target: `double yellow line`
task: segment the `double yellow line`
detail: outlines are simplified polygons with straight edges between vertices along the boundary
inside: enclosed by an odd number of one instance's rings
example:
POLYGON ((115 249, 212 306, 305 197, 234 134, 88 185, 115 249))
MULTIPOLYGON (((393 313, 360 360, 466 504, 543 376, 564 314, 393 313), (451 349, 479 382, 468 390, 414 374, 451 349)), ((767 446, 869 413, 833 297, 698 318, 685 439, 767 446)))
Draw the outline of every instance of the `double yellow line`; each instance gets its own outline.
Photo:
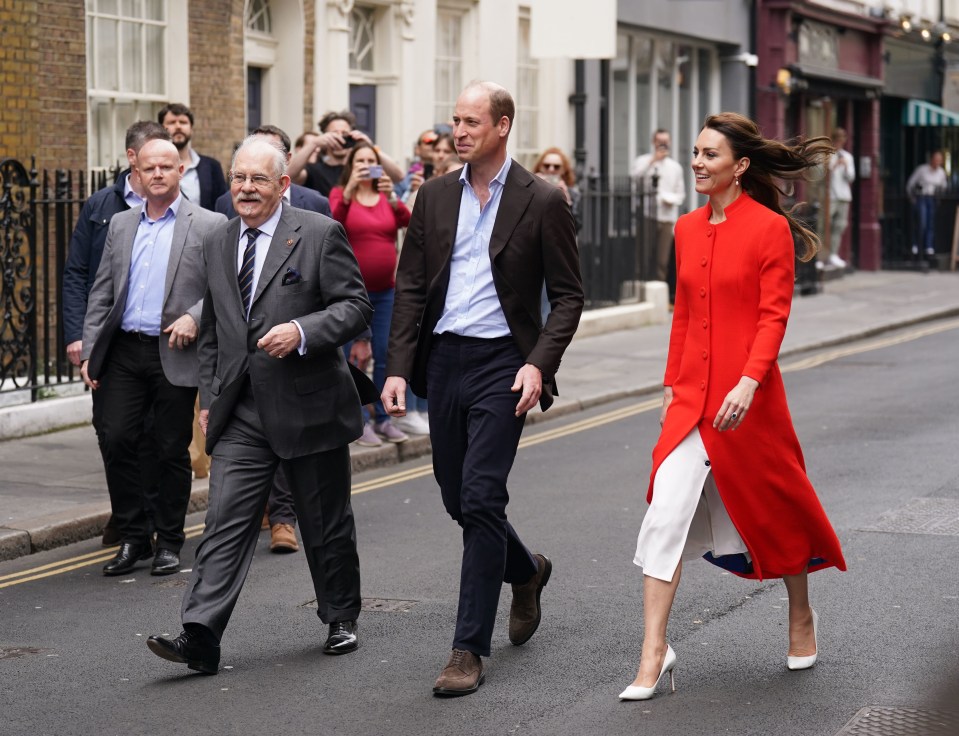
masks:
MULTIPOLYGON (((959 328, 959 318, 913 330, 902 334, 827 351, 789 363, 781 368, 783 373, 810 369, 837 359, 897 345, 953 329, 959 328)), ((582 432, 659 408, 663 402, 660 396, 634 405, 614 410, 549 430, 530 435, 522 439, 518 445, 521 449, 582 432)), ((98 550, 98 551, 35 567, 16 573, 0 576, 0 589, 37 580, 105 562, 113 558, 115 550, 98 550)), ((432 463, 423 464, 353 485, 353 495, 380 489, 432 475, 432 463)), ((199 536, 203 530, 203 523, 185 529, 187 539, 199 536)))

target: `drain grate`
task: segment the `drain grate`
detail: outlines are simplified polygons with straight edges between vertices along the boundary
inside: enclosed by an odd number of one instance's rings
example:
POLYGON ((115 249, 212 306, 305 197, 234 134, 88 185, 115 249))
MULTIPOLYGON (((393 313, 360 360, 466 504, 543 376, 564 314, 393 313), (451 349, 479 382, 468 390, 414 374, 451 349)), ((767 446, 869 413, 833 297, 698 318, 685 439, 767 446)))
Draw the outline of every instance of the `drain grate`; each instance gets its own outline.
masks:
POLYGON ((936 710, 923 710, 908 708, 882 707, 867 707, 861 709, 835 736, 955 736, 959 731, 959 712, 951 712, 936 710))
POLYGON ((17 658, 29 655, 36 655, 49 651, 48 649, 33 647, 8 647, 6 648, 0 647, 0 660, 17 658))
POLYGON ((883 513, 877 522, 869 526, 859 528, 863 531, 959 536, 959 500, 942 498, 914 498, 901 508, 883 513))
MULTIPOLYGON (((409 600, 370 598, 362 598, 361 610, 367 612, 404 613, 410 611, 417 601, 409 600)), ((301 605, 301 607, 312 608, 317 608, 317 603, 315 598, 301 605)))

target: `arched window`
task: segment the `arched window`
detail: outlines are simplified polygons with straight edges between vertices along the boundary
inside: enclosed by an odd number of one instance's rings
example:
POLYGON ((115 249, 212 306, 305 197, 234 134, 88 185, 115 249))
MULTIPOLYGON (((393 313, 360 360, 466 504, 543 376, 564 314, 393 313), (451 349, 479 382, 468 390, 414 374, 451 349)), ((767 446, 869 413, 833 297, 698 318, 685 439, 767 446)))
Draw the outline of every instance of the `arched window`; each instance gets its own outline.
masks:
POLYGON ((249 31, 261 33, 268 35, 272 34, 272 21, 269 0, 249 0, 247 8, 246 26, 249 31))

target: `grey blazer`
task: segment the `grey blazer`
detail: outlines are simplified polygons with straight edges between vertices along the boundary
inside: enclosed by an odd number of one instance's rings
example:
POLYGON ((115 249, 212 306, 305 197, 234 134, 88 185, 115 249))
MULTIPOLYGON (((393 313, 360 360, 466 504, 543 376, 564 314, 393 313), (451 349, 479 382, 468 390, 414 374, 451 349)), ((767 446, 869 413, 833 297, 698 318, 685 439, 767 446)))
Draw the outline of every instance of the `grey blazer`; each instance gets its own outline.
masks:
MULTIPOLYGON (((111 345, 120 328, 126 304, 132 253, 142 206, 115 215, 111 220, 103 254, 91 292, 84 321, 82 359, 89 359, 88 372, 92 379, 100 378, 106 366, 111 345)), ((183 198, 180 203, 174 226, 172 244, 166 275, 161 324, 162 330, 188 312, 199 325, 201 317, 203 295, 206 288, 206 276, 202 253, 202 237, 217 225, 226 221, 223 215, 211 212, 183 198)), ((198 386, 197 342, 184 349, 169 348, 168 341, 162 334, 159 344, 161 362, 166 378, 176 386, 193 387, 198 386)))
POLYGON ((265 435, 275 453, 284 460, 341 447, 357 438, 362 432, 361 401, 357 386, 363 391, 365 377, 353 377, 340 347, 367 328, 373 311, 355 258, 342 226, 332 219, 283 204, 281 218, 270 245, 252 299, 249 323, 245 318, 237 278, 238 249, 242 220, 237 217, 208 234, 203 243, 209 286, 204 300, 199 343, 201 409, 210 409, 206 451, 213 450, 248 379, 265 435), (296 319, 305 334, 306 354, 295 351, 281 359, 272 358, 255 343, 274 326, 296 319))

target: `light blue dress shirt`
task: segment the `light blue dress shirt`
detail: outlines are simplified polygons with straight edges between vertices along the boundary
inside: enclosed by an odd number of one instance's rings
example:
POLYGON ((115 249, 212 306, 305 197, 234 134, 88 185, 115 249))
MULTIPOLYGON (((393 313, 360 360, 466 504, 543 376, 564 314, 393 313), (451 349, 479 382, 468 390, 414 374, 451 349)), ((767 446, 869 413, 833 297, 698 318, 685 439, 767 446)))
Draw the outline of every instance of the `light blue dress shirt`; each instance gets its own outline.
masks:
POLYGON ((191 147, 190 152, 191 163, 185 169, 180 182, 180 187, 181 191, 186 197, 190 201, 198 205, 200 204, 201 193, 197 167, 200 162, 200 157, 191 147))
POLYGON ((135 191, 133 189, 130 183, 130 181, 133 174, 132 172, 125 177, 124 186, 124 199, 128 207, 132 209, 143 204, 145 200, 135 191))
POLYGON ((484 209, 480 210, 480 201, 469 181, 471 166, 467 164, 463 167, 459 180, 463 187, 456 236, 453 248, 449 283, 443 312, 434 330, 435 335, 447 332, 469 337, 494 338, 507 336, 511 333, 494 284, 489 251, 491 235, 501 201, 511 160, 508 156, 506 161, 489 185, 490 198, 484 209))
POLYGON ((160 336, 166 276, 171 250, 176 217, 181 200, 179 195, 161 217, 155 220, 148 218, 145 204, 141 211, 140 220, 133 244, 126 303, 121 323, 121 329, 130 332, 134 331, 154 336, 160 336))

